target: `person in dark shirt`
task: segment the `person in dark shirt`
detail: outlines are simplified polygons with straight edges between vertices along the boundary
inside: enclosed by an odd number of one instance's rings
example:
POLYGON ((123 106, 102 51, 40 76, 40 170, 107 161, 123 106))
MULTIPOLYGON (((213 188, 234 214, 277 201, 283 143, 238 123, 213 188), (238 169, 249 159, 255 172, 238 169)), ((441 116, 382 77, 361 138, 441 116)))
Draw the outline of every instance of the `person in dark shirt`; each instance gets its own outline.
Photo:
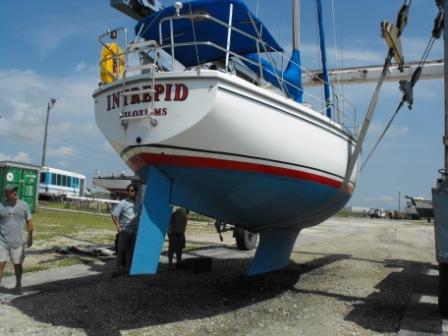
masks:
POLYGON ((173 257, 176 253, 176 266, 179 267, 182 261, 182 252, 186 245, 186 241, 185 232, 186 230, 188 210, 183 208, 177 208, 172 214, 168 231, 168 236, 169 242, 168 253, 169 267, 172 268, 173 266, 173 257))

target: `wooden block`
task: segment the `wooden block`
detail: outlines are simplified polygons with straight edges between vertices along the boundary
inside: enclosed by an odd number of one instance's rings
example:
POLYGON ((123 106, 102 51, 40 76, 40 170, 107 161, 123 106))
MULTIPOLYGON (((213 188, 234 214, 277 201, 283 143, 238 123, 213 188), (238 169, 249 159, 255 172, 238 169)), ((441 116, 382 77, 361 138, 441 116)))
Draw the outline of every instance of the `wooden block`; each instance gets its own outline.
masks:
POLYGON ((191 273, 197 273, 210 272, 212 267, 212 258, 208 257, 193 257, 195 258, 191 258, 185 259, 184 263, 185 267, 185 270, 191 273))

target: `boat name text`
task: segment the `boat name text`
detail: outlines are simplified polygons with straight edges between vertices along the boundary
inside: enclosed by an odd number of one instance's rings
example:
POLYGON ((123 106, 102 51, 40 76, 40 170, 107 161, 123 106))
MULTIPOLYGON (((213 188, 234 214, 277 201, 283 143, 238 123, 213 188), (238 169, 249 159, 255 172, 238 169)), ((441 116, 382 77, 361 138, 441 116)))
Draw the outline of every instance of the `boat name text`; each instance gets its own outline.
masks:
POLYGON ((121 95, 123 91, 120 91, 107 95, 107 111, 111 111, 112 109, 119 108, 122 102, 123 102, 125 106, 151 102, 153 94, 155 102, 162 101, 184 101, 188 98, 189 90, 185 84, 181 83, 168 83, 164 84, 158 84, 154 85, 154 90, 151 95, 150 89, 152 85, 148 85, 140 87, 133 87, 125 91, 138 91, 147 90, 148 92, 131 95, 121 95))

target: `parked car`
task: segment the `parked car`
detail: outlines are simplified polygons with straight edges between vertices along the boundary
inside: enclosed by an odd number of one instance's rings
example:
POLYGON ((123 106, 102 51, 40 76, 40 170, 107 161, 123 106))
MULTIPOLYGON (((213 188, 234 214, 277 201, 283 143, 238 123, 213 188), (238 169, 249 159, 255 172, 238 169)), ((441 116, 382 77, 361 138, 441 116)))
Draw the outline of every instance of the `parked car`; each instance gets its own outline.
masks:
POLYGON ((384 209, 378 208, 371 208, 368 214, 370 218, 386 218, 386 211, 384 209))

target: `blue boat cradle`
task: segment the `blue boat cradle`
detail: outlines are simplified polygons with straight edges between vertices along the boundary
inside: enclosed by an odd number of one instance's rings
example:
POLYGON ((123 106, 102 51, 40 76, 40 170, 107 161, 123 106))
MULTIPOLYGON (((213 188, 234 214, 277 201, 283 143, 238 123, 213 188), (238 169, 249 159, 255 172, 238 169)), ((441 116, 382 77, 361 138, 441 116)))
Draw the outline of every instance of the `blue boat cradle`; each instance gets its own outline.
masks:
MULTIPOLYGON (((165 237, 168 227, 172 210, 171 205, 172 181, 160 170, 155 165, 150 165, 147 174, 147 180, 148 182, 145 193, 131 268, 130 275, 147 274, 152 274, 156 273, 165 237)), ((260 233, 260 241, 254 258, 249 269, 249 275, 254 275, 271 271, 284 267, 288 263, 290 254, 300 230, 293 229, 281 229, 264 231, 260 233)))

